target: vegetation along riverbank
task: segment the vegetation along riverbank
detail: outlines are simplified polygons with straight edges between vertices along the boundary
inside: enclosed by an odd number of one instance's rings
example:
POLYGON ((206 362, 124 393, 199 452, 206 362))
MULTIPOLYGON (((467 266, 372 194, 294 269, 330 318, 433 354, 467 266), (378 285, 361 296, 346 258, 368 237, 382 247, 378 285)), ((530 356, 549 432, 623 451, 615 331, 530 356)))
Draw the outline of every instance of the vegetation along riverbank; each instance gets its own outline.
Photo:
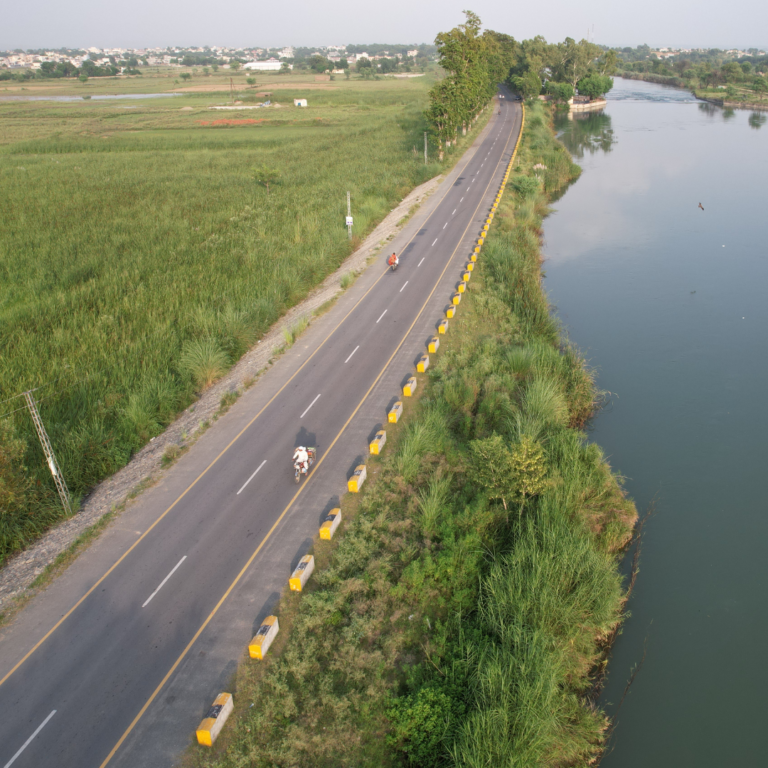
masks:
POLYGON ((686 89, 698 98, 727 107, 759 110, 768 109, 768 56, 758 54, 736 58, 726 52, 715 49, 708 51, 691 51, 674 54, 666 54, 666 58, 660 58, 645 45, 634 49, 628 48, 612 51, 617 74, 623 77, 686 89))
POLYGON ((233 688, 239 715, 211 752, 190 749, 184 764, 207 768, 246 766, 555 766, 586 765, 600 754, 607 722, 589 694, 604 660, 605 646, 620 624, 624 595, 617 557, 630 540, 637 513, 596 445, 587 444, 583 428, 600 399, 584 360, 562 337, 542 289, 540 228, 549 200, 580 173, 553 135, 547 106, 530 104, 517 165, 459 310, 402 422, 390 430, 384 456, 370 458, 368 488, 342 499, 343 524, 332 542, 316 541, 317 570, 305 593, 285 593, 277 609, 282 630, 266 661, 241 663, 233 688))

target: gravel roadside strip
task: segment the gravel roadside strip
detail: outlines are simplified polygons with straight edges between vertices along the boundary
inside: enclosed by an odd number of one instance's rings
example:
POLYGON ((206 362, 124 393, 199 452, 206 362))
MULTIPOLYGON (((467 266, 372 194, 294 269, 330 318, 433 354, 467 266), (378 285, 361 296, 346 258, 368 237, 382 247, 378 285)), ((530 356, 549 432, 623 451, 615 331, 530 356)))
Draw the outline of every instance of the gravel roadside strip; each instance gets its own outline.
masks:
POLYGON ((162 456, 169 447, 191 444, 200 425, 212 419, 219 410, 223 396, 243 389, 270 365, 272 359, 285 344, 283 330, 292 328, 305 319, 310 321, 316 310, 342 292, 341 281, 346 274, 363 272, 368 263, 401 228, 400 223, 438 187, 443 176, 438 176, 412 190, 385 218, 350 257, 302 302, 291 309, 232 368, 226 375, 207 390, 163 432, 137 452, 125 467, 99 484, 83 501, 77 513, 55 526, 31 546, 6 562, 0 570, 0 611, 10 607, 15 598, 21 598, 38 576, 83 533, 111 511, 120 511, 138 486, 153 484, 162 474, 162 456), (183 435, 190 436, 185 442, 183 435))

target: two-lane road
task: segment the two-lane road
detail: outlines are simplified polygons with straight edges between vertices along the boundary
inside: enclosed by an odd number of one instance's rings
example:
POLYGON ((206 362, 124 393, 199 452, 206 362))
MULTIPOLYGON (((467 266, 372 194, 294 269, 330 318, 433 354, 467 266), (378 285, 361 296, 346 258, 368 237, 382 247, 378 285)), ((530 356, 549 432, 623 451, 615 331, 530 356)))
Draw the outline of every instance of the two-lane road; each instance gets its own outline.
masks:
POLYGON ((170 472, 161 485, 146 492, 95 545, 10 625, 0 638, 0 768, 80 768, 106 765, 167 766, 184 746, 219 687, 225 685, 254 628, 274 604, 291 569, 310 544, 323 513, 336 504, 352 467, 366 452, 368 438, 386 418, 386 411, 435 329, 475 241, 513 151, 520 129, 521 108, 502 98, 499 112, 438 191, 387 249, 403 253, 397 272, 385 269, 385 252, 325 317, 314 323, 296 344, 170 472), (319 445, 319 459, 309 479, 299 487, 293 483, 290 457, 296 444, 319 445))

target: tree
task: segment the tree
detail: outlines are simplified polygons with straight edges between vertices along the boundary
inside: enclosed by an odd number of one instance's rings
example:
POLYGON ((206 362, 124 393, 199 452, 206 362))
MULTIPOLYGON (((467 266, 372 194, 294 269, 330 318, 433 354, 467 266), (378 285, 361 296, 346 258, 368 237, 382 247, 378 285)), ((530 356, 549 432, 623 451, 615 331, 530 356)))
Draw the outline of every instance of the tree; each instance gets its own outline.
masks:
POLYGON ((562 103, 568 102, 574 96, 574 90, 570 83, 559 82, 553 82, 551 81, 546 84, 546 92, 552 97, 555 102, 562 103))
POLYGON ((333 69, 333 65, 325 56, 319 55, 313 55, 307 60, 310 67, 314 72, 322 73, 330 69, 333 69))
POLYGON ((612 89, 613 85, 613 79, 607 76, 601 75, 594 72, 578 81, 577 87, 580 94, 587 96, 591 99, 598 99, 612 89))
POLYGON ((188 81, 192 77, 191 73, 187 72, 183 72, 179 75, 184 81, 188 81))
POLYGON ((270 194, 270 185, 276 183, 280 178, 281 174, 279 170, 271 166, 260 165, 252 168, 253 177, 256 182, 265 186, 267 190, 268 194, 270 194))
POLYGON ((513 77, 512 80, 514 87, 521 97, 525 99, 534 98, 541 93, 542 84, 539 76, 532 68, 520 76, 513 77))
POLYGON ((738 63, 733 60, 722 65, 720 69, 722 75, 723 75, 727 82, 736 82, 741 79, 743 73, 738 63))
POLYGON ((238 61, 230 61, 229 65, 231 70, 233 71, 237 71, 241 68, 241 63, 238 61))
POLYGON ((251 86, 255 86, 257 81, 255 77, 250 76, 246 78, 246 83, 251 86))
POLYGON ((88 81, 89 78, 87 74, 84 73, 79 76, 79 80, 84 83, 88 81))
POLYGON ((600 74, 605 75, 613 75, 617 69, 618 57, 615 50, 607 50, 597 62, 597 69, 600 74))
POLYGON ((448 75, 430 91, 430 105, 426 112, 427 118, 433 123, 440 141, 450 141, 459 126, 464 132, 496 91, 495 75, 503 66, 500 59, 503 41, 493 35, 480 35, 481 21, 477 15, 465 10, 466 21, 450 31, 436 35, 436 44, 441 65, 448 75))
POLYGON ((564 42, 558 45, 556 57, 559 61, 559 65, 563 76, 556 79, 562 79, 576 87, 577 82, 588 73, 593 62, 600 56, 602 49, 598 46, 585 40, 577 43, 572 38, 567 38, 564 42))
POLYGON ((372 69, 372 62, 368 58, 364 57, 358 60, 357 60, 355 68, 358 73, 362 73, 363 70, 368 69, 372 69))

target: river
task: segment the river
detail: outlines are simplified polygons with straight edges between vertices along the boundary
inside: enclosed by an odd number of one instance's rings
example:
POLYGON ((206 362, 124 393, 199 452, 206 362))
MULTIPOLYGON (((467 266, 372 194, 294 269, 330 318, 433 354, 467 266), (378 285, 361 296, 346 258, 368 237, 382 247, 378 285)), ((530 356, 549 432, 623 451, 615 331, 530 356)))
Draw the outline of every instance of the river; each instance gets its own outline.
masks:
POLYGON ((614 647, 601 704, 614 715, 633 667, 645 659, 618 713, 604 768, 714 768, 768 765, 763 737, 767 685, 768 495, 765 489, 768 428, 768 193, 768 127, 765 115, 723 109, 697 101, 686 92, 643 82, 617 80, 604 112, 556 122, 562 138, 584 169, 581 177, 553 206, 557 211, 545 220, 545 287, 568 335, 597 370, 599 387, 611 393, 591 426, 590 438, 603 447, 614 469, 626 477, 626 487, 642 514, 652 507, 656 511, 646 524, 638 579, 628 607, 631 613, 614 647))

